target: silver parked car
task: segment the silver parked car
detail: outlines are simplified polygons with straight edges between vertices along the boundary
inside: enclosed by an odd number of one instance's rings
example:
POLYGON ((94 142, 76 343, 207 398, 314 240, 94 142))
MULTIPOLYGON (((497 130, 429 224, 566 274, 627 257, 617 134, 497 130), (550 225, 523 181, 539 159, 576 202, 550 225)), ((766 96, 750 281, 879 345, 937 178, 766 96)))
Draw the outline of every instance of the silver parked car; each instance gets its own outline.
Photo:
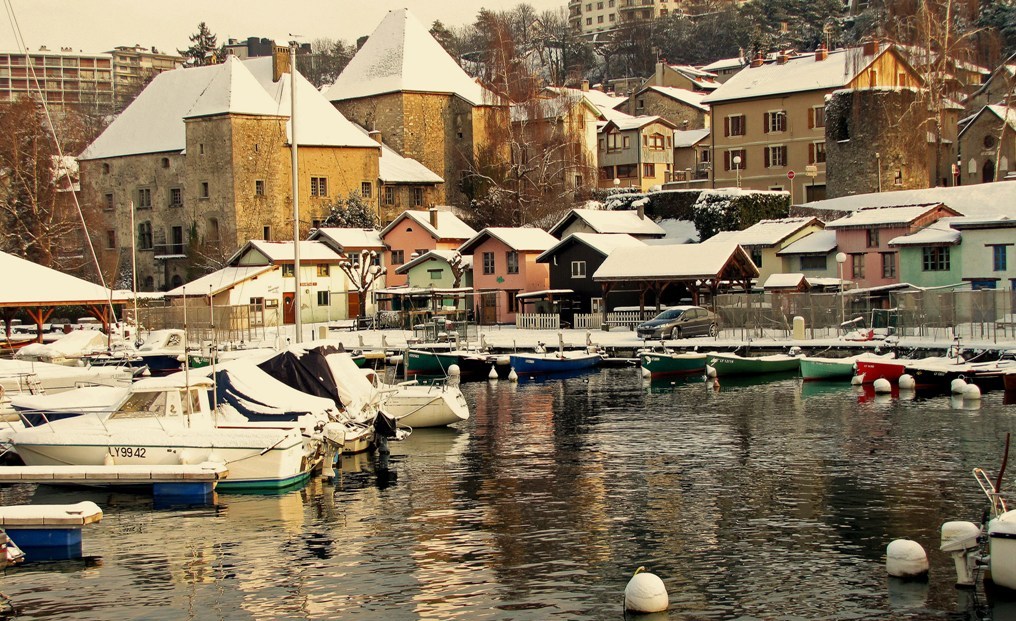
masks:
POLYGON ((701 307, 684 305, 671 307, 663 311, 651 320, 639 324, 636 329, 637 336, 642 339, 671 338, 675 339, 679 338, 704 335, 715 336, 717 332, 716 316, 710 311, 701 307))

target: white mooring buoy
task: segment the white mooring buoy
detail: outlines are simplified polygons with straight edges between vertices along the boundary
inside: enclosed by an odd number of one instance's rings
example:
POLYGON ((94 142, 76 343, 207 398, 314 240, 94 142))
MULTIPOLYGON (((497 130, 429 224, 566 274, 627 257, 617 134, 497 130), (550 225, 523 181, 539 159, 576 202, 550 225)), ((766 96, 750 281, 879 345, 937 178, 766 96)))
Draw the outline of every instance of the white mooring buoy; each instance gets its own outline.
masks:
POLYGON ((645 571, 645 567, 639 567, 626 586, 624 593, 624 611, 639 613, 652 613, 666 611, 669 606, 669 598, 663 581, 656 575, 645 571))
POLYGON ((973 401, 977 401, 981 399, 981 392, 980 388, 975 384, 971 383, 967 385, 962 394, 964 400, 973 401))
POLYGON ((856 386, 862 385, 864 381, 864 374, 859 374, 853 376, 851 380, 851 385, 856 386))
POLYGON ((511 367, 508 376, 509 381, 513 382, 517 382, 518 380, 518 375, 515 370, 514 367, 511 367))
POLYGON ((882 378, 878 378, 873 383, 873 389, 876 394, 886 394, 890 393, 892 388, 891 384, 888 379, 882 378))
POLYGON ((461 375, 461 371, 459 365, 455 364, 451 364, 447 370, 447 375, 450 377, 458 377, 461 375))
POLYGON ((950 387, 952 394, 958 394, 962 395, 964 393, 967 386, 967 382, 961 378, 957 378, 951 381, 950 387))
POLYGON ((909 374, 904 374, 899 377, 898 381, 898 385, 901 390, 914 390, 916 386, 916 382, 913 376, 909 374))
POLYGON ((490 371, 488 374, 488 379, 492 381, 494 381, 498 380, 498 375, 496 369, 496 368, 493 364, 490 371))
POLYGON ((646 379, 651 378, 651 374, 650 370, 644 367, 641 367, 641 374, 644 379, 646 379))
POLYGON ((898 578, 914 578, 928 574, 929 566, 926 552, 920 544, 912 540, 906 539, 898 539, 889 543, 886 550, 886 570, 889 575, 898 578))
POLYGON ((710 378, 714 378, 717 377, 717 373, 715 368, 712 366, 707 364, 706 367, 706 376, 710 378))

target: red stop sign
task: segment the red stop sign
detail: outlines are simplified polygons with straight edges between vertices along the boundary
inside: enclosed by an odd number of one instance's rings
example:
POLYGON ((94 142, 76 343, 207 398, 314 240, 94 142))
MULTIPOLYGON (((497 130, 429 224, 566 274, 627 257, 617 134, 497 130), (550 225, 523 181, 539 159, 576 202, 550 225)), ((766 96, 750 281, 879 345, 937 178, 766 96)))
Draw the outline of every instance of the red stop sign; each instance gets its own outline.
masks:
POLYGON ((791 170, 790 169, 787 173, 787 177, 790 181, 794 179, 796 175, 795 171, 791 170))

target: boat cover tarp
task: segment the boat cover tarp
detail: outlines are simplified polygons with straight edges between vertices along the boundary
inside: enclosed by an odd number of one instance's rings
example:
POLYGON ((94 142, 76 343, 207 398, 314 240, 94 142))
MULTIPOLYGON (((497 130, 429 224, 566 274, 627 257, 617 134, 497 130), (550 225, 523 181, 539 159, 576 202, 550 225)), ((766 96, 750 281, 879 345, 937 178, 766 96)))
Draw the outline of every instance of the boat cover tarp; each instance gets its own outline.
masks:
POLYGON ((304 348, 300 346, 294 346, 256 365, 263 371, 280 382, 301 392, 330 400, 347 408, 352 404, 342 399, 326 358, 328 354, 339 353, 339 348, 324 345, 311 348, 304 348))
POLYGON ((217 391, 216 396, 219 405, 228 404, 251 421, 297 420, 302 414, 321 414, 336 407, 332 400, 302 392, 279 381, 250 361, 238 360, 227 364, 215 374, 217 391))

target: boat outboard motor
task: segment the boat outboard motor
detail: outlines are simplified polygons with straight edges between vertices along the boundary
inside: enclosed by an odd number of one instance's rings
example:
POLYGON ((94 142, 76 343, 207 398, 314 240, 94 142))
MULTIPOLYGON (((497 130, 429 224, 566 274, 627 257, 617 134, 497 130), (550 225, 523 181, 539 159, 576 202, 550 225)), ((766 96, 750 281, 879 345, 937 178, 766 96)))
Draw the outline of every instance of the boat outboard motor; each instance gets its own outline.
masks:
POLYGON ((958 586, 975 586, 974 571, 980 558, 978 551, 980 547, 979 539, 982 529, 972 522, 962 521, 951 521, 943 524, 941 528, 941 541, 940 550, 951 554, 955 564, 958 586))

